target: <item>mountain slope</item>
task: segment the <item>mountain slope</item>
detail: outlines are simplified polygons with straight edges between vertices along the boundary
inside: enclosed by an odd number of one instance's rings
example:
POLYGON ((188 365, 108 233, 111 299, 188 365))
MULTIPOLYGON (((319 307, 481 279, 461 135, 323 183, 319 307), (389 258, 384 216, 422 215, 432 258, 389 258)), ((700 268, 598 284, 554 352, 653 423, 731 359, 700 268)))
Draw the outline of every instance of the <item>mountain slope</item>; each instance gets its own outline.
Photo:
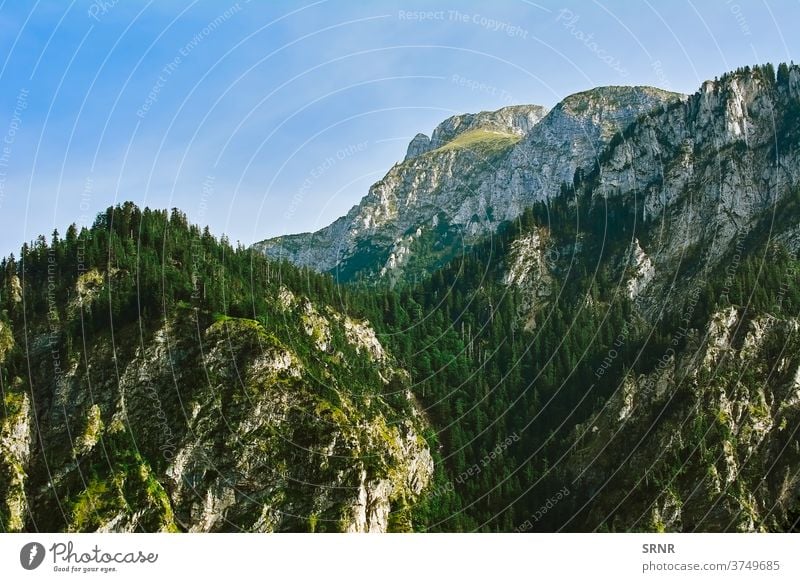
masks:
MULTIPOLYGON (((488 391, 508 406, 488 406, 460 421, 454 448, 472 449, 469 438, 460 436, 470 426, 498 425, 493 434, 521 434, 521 443, 500 481, 456 486, 457 501, 475 521, 440 513, 438 526, 525 531, 783 531, 796 530, 800 516, 800 401, 797 396, 799 294, 797 229, 800 222, 800 184, 796 173, 800 140, 799 68, 780 66, 777 75, 770 66, 743 69, 706 84, 688 100, 641 117, 599 155, 599 166, 544 204, 539 204, 470 258, 459 259, 441 280, 458 279, 459 294, 447 304, 454 328, 469 329, 470 352, 484 353, 467 367, 490 377, 464 400, 480 399, 488 391), (499 348, 496 364, 484 354, 499 348)), ((456 483, 463 464, 443 468, 456 483)), ((431 387, 440 398, 448 386, 431 387)))
POLYGON ((625 375, 618 390, 600 412, 575 430, 574 441, 579 443, 568 464, 576 488, 597 492, 594 499, 577 506, 565 526, 582 522, 613 529, 692 531, 784 531, 800 518, 800 440, 797 433, 800 426, 800 352, 798 318, 766 314, 750 315, 745 308, 729 307, 713 313, 705 330, 692 330, 686 346, 648 376, 625 375))
POLYGON ((562 182, 571 180, 577 168, 590 170, 602 147, 636 118, 649 111, 680 99, 680 95, 647 87, 604 87, 570 96, 549 112, 538 106, 508 107, 497 111, 451 117, 436 128, 429 143, 421 134, 413 139, 405 160, 391 169, 347 215, 315 233, 282 236, 253 245, 267 255, 334 274, 338 280, 347 281, 360 276, 382 276, 394 281, 415 274, 423 275, 461 251, 462 247, 494 231, 500 223, 517 217, 528 205, 558 192, 562 182))
POLYGON ((187 225, 181 213, 142 211, 127 203, 100 216, 93 228, 47 243, 42 239, 22 252, 21 263, 3 260, 3 314, 0 321, 3 403, 0 419, 0 524, 5 531, 378 531, 411 529, 407 508, 429 483, 433 463, 422 433, 426 427, 407 388, 408 377, 379 342, 369 324, 330 306, 331 282, 258 260, 187 225))
POLYGON ((797 531, 800 520, 800 231, 800 67, 783 65, 741 69, 704 84, 696 94, 681 99, 642 88, 604 88, 569 98, 525 130, 526 108, 449 119, 433 144, 423 138, 351 214, 326 230, 284 239, 291 259, 327 261, 342 280, 371 276, 357 285, 335 285, 333 278, 264 257, 260 251, 235 249, 188 225, 179 213, 141 213, 127 206, 100 216, 91 236, 71 230, 63 242, 39 240, 23 249, 24 262, 4 261, 0 300, 0 355, 4 404, 0 437, 0 516, 10 529, 77 529, 285 530, 558 531, 797 531), (340 261, 330 249, 336 237, 351 251, 340 261), (482 203, 486 221, 469 217, 482 203))

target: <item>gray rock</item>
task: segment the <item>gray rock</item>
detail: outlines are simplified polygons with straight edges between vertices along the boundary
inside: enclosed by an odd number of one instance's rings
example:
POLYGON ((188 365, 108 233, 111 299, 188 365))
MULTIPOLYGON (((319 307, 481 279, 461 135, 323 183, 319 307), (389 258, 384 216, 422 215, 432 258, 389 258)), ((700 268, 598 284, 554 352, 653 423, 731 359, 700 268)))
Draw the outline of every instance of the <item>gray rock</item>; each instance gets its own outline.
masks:
POLYGON ((590 170, 599 153, 615 134, 644 113, 684 97, 649 87, 606 87, 570 96, 548 113, 545 108, 533 105, 511 106, 492 112, 458 115, 447 119, 434 130, 429 144, 419 135, 413 139, 405 160, 391 169, 347 215, 317 232, 283 236, 253 245, 271 257, 284 258, 298 265, 341 274, 353 263, 367 273, 397 279, 413 253, 408 234, 430 232, 443 217, 458 239, 467 243, 494 231, 501 222, 515 218, 533 202, 558 193, 562 182, 571 180, 576 169, 590 170))
POLYGON ((425 153, 431 149, 431 140, 426 134, 418 133, 409 144, 405 158, 407 160, 416 157, 425 153))

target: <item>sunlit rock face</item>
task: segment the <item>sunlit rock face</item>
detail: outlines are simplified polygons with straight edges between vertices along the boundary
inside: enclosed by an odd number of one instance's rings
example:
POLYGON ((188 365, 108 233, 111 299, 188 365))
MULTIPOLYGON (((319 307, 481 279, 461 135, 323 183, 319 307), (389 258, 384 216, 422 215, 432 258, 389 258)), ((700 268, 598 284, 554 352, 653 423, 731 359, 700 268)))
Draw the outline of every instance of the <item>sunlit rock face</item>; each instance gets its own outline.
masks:
MULTIPOLYGON (((422 133, 413 138, 404 161, 394 166, 347 215, 317 232, 279 237, 255 245, 269 256, 285 258, 296 264, 334 273, 345 280, 361 274, 398 280, 409 265, 414 265, 415 248, 447 231, 454 250, 494 231, 501 222, 515 218, 530 204, 559 192, 562 182, 570 182, 578 168, 589 172, 603 147, 618 133, 643 114, 684 98, 679 95, 647 87, 604 87, 567 97, 550 111, 535 105, 510 106, 496 111, 452 116, 435 128, 430 139, 422 133)), ((417 265, 423 273, 429 265, 417 265)))

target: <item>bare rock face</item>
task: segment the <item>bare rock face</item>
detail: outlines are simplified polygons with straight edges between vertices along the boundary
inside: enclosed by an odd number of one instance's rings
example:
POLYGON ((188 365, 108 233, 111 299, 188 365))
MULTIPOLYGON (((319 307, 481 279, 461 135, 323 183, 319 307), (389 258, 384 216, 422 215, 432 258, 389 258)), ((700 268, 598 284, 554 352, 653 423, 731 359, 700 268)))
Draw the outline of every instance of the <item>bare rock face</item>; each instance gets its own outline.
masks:
MULTIPOLYGON (((698 92, 687 99, 662 109, 655 109, 638 120, 623 139, 615 140, 603 155, 598 172, 600 186, 607 195, 635 198, 642 210, 642 219, 663 222, 658 237, 637 241, 655 271, 671 272, 681 262, 696 263, 701 271, 708 272, 728 253, 740 254, 746 237, 770 211, 791 195, 800 178, 800 159, 791 137, 798 109, 798 90, 791 80, 797 77, 798 66, 789 68, 789 84, 779 86, 759 69, 738 71, 704 83, 698 92)), ((646 309, 654 309, 671 283, 655 277, 645 278, 635 285, 636 302, 646 309)), ((776 229, 776 241, 796 249, 794 228, 776 229)), ((678 293, 688 293, 688 281, 676 281, 678 293)))
POLYGON ((504 284, 519 290, 521 300, 518 306, 517 316, 522 324, 523 330, 532 331, 536 326, 536 315, 548 305, 553 290, 552 287, 554 279, 550 271, 553 249, 548 248, 547 243, 548 234, 544 228, 538 228, 532 232, 520 237, 513 241, 510 253, 510 260, 506 268, 503 280, 504 284))
POLYGON ((581 478, 578 486, 601 492, 604 506, 617 506, 619 522, 634 530, 679 531, 776 531, 794 510, 800 481, 795 469, 800 453, 793 431, 800 421, 800 400, 797 381, 800 365, 797 334, 800 324, 796 319, 780 320, 768 315, 748 320, 743 311, 731 308, 714 314, 706 330, 691 330, 688 349, 665 361, 651 374, 638 377, 627 376, 606 407, 575 432, 586 436, 586 447, 566 461, 581 478), (622 466, 623 458, 626 471, 611 483, 600 484, 597 480, 606 467, 622 466), (776 363, 769 354, 772 346, 783 345, 785 357, 776 363), (635 489, 637 494, 626 498, 626 492, 635 489), (769 486, 762 478, 771 474, 769 486))
POLYGON ((405 158, 407 160, 414 158, 425 153, 431 149, 431 140, 426 134, 418 133, 409 144, 405 158))
MULTIPOLYGON (((409 378, 381 343, 371 325, 281 287, 275 291, 275 307, 282 322, 296 331, 283 341, 260 321, 227 317, 199 326, 191 309, 164 324, 142 343, 97 341, 69 358, 86 366, 64 362, 60 378, 52 378, 49 350, 32 354, 40 442, 31 441, 32 404, 22 385, 7 386, 0 424, 0 512, 4 527, 13 531, 35 528, 45 531, 344 531, 377 532, 411 530, 410 510, 433 478, 433 460, 422 434, 426 424, 408 389, 409 378), (397 394, 389 405, 382 395, 385 390, 397 394)), ((0 324, 0 361, 14 341, 4 322, 0 324)), ((128 330, 117 329, 117 338, 127 338, 128 330)))
POLYGON ((14 274, 11 278, 11 285, 12 301, 15 303, 22 303, 22 289, 19 277, 14 274))
POLYGON ((548 112, 543 106, 527 105, 506 107, 496 111, 451 116, 435 129, 430 140, 420 133, 411 142, 405 160, 391 169, 347 215, 315 233, 281 236, 254 245, 271 257, 284 258, 296 264, 332 272, 344 281, 360 273, 396 280, 414 259, 414 246, 427 236, 442 238, 446 231, 453 240, 454 249, 494 231, 501 222, 517 217, 530 203, 558 193, 562 182, 571 181, 576 169, 590 170, 603 147, 638 116, 684 98, 679 95, 647 87, 606 87, 570 96, 548 112))
POLYGON ((649 283, 653 278, 655 274, 653 263, 649 256, 645 253, 637 238, 633 243, 630 255, 629 267, 630 275, 626 283, 628 298, 635 299, 639 294, 649 283))
MULTIPOLYGON (((658 111, 670 103, 680 102, 685 96, 649 87, 612 87, 599 88, 569 96, 553 108, 547 116, 529 132, 513 151, 509 161, 511 173, 510 178, 512 191, 528 192, 535 201, 557 194, 562 183, 571 183, 577 170, 588 172, 599 160, 599 156, 612 139, 644 114, 658 111)), ((525 201, 529 206, 531 199, 525 201)))
POLYGON ((392 513, 394 500, 409 493, 415 496, 419 495, 430 481, 433 471, 433 463, 429 450, 422 440, 409 424, 403 424, 390 431, 392 447, 399 462, 397 471, 382 479, 370 479, 366 471, 359 476, 358 497, 352 509, 351 520, 346 529, 348 532, 375 533, 390 531, 390 520, 401 522, 403 516, 398 512, 392 513))
POLYGON ((0 364, 4 363, 7 355, 14 347, 14 341, 12 332, 9 324, 1 320, 0 321, 0 364))
POLYGON ((28 502, 25 489, 27 478, 27 473, 31 452, 31 410, 29 398, 24 394, 9 393, 3 405, 6 409, 4 418, 0 419, 0 515, 3 519, 5 531, 10 532, 23 531, 28 511, 28 502))
MULTIPOLYGON (((31 453, 32 424, 30 398, 22 391, 22 381, 17 379, 12 387, 4 386, 0 411, 0 522, 7 532, 23 531, 28 510, 28 505, 25 491, 28 467, 31 453)), ((4 373, 3 366, 9 353, 14 347, 14 338, 9 324, 0 319, 0 373, 4 373)))

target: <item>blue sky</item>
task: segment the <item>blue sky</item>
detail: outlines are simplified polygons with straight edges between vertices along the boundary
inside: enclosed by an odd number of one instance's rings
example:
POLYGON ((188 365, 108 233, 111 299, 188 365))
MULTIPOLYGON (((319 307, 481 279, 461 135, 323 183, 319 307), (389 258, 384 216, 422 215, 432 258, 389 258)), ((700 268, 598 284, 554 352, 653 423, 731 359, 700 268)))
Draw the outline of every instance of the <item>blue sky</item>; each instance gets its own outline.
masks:
POLYGON ((131 200, 142 206, 182 208, 195 221, 247 244, 278 234, 314 230, 343 214, 405 153, 406 144, 418 132, 429 133, 438 122, 455 113, 494 109, 519 102, 552 106, 566 95, 600 85, 643 84, 692 93, 702 81, 744 64, 797 60, 800 2, 735 0, 571 2, 509 0, 494 2, 356 2, 333 0, 312 2, 204 1, 137 2, 132 0, 23 2, 6 0, 0 6, 0 255, 16 252, 23 241, 72 223, 91 223, 95 213, 116 202, 131 200))

